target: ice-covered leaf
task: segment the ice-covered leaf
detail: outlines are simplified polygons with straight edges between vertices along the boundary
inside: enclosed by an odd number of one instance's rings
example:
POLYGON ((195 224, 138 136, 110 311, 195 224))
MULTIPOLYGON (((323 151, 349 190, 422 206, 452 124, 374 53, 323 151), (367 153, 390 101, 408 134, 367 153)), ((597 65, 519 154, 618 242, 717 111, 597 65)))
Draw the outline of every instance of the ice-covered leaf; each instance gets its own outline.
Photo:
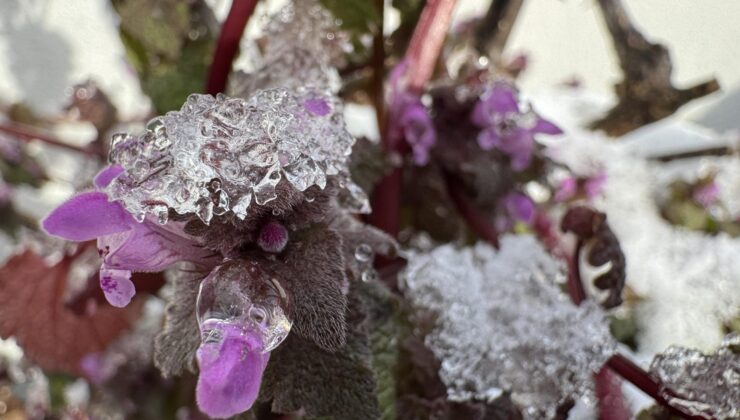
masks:
POLYGON ((740 334, 734 333, 727 336, 718 349, 713 354, 705 354, 698 350, 672 346, 655 357, 650 367, 650 372, 658 378, 663 386, 671 392, 665 395, 672 404, 683 407, 694 415, 707 418, 726 419, 740 419, 740 334))
POLYGON ((74 258, 64 257, 59 263, 50 266, 39 256, 29 250, 10 259, 0 272, 0 336, 4 338, 15 337, 29 359, 46 370, 60 372, 81 373, 80 361, 86 354, 102 351, 123 332, 130 328, 140 311, 142 300, 136 299, 125 309, 114 308, 107 305, 100 305, 85 314, 79 314, 65 305, 71 268, 74 258))
POLYGON ((532 236, 503 236, 500 252, 484 244, 459 250, 450 245, 440 247, 427 254, 413 256, 403 277, 405 293, 418 313, 431 315, 436 320, 432 332, 426 337, 426 343, 441 362, 440 377, 447 387, 448 397, 454 401, 480 400, 491 401, 506 391, 511 392, 512 401, 521 408, 528 418, 553 417, 559 406, 572 399, 592 393, 592 377, 616 349, 602 312, 592 303, 574 307, 553 281, 562 278, 562 266, 545 252, 532 236))
POLYGON ((347 160, 355 139, 347 132, 341 112, 341 104, 337 98, 320 90, 300 88, 296 90, 276 89, 260 91, 248 100, 234 99, 223 96, 191 95, 180 110, 152 120, 146 133, 139 137, 122 134, 114 135, 110 161, 127 169, 105 189, 112 199, 121 201, 128 211, 141 219, 147 213, 158 214, 166 222, 166 210, 171 209, 180 214, 195 214, 207 225, 215 217, 231 212, 236 218, 244 219, 253 205, 265 205, 277 199, 281 184, 289 186, 294 191, 303 192, 314 185, 323 190, 327 185, 329 177, 337 178, 346 191, 362 200, 362 193, 348 177, 347 160), (322 102, 330 111, 316 113, 314 101, 322 102))

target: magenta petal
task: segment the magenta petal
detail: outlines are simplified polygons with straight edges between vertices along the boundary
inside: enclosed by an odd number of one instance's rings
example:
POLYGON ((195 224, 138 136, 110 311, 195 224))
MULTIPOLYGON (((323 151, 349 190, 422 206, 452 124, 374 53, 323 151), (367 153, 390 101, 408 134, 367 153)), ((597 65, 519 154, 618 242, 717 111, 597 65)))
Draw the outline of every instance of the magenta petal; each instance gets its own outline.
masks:
POLYGON ((104 267, 100 269, 100 285, 108 302, 113 306, 118 307, 124 307, 128 305, 135 294, 135 287, 131 279, 131 271, 126 270, 110 269, 104 267))
POLYGON ((93 181, 94 185, 98 188, 104 188, 108 186, 116 177, 125 171, 123 167, 119 165, 110 165, 100 171, 95 177, 93 181))
POLYGON ((196 391, 196 400, 201 411, 213 418, 227 418, 246 411, 252 406, 258 395, 264 370, 269 359, 269 353, 263 353, 261 340, 256 334, 232 325, 228 325, 219 332, 223 334, 223 339, 215 342, 207 341, 200 346, 197 352, 197 358, 200 371, 196 391))
POLYGON ((535 206, 531 199, 525 195, 519 192, 511 192, 504 199, 504 206, 508 214, 515 219, 529 224, 534 221, 535 211, 535 206))
POLYGON ((329 105, 325 100, 320 98, 316 99, 312 99, 306 100, 303 104, 306 110, 313 114, 317 116, 324 116, 330 113, 331 109, 329 105))
POLYGON ((540 133, 554 135, 562 134, 563 132, 559 127, 548 121, 541 118, 538 118, 534 126, 531 131, 534 133, 540 133))
POLYGON ((75 241, 86 241, 98 237, 128 230, 135 221, 129 213, 118 203, 109 201, 107 195, 101 192, 87 192, 76 195, 52 211, 42 222, 42 227, 48 234, 75 241))
POLYGON ((175 262, 186 259, 176 251, 177 244, 168 242, 169 238, 153 230, 148 223, 135 223, 128 232, 124 232, 99 238, 98 246, 106 264, 110 267, 135 271, 156 272, 164 269, 175 262))
POLYGON ((569 199, 576 195, 577 189, 577 181, 575 177, 570 176, 564 179, 557 188, 554 195, 554 202, 563 202, 569 199))

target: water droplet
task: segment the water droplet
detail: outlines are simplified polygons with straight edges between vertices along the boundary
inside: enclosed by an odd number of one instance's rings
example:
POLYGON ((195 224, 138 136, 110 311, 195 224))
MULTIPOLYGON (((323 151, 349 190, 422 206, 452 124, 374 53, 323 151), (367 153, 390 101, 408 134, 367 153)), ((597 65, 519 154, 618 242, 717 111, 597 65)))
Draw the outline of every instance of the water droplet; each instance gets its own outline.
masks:
POLYGON ((360 262, 366 262, 370 261, 373 257, 373 251, 371 247, 367 244, 361 244, 356 247, 354 255, 356 259, 360 262))
POLYGON ((376 281, 377 279, 377 274, 375 270, 373 269, 369 269, 364 271, 363 271, 361 275, 361 280, 364 282, 369 282, 376 281))

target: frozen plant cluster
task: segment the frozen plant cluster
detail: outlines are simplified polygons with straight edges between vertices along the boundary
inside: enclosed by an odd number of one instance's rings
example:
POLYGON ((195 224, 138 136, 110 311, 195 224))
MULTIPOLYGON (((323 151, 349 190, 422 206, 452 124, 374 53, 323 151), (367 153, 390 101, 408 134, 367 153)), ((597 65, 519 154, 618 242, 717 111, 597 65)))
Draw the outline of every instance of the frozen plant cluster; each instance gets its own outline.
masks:
POLYGON ((592 392, 592 377, 615 350, 615 343, 610 334, 602 311, 594 303, 586 302, 579 307, 574 306, 553 281, 563 277, 563 265, 551 258, 533 237, 525 235, 503 237, 498 251, 486 244, 479 244, 474 247, 458 249, 451 245, 440 246, 429 253, 413 255, 403 276, 404 291, 418 313, 432 315, 436 324, 425 341, 441 362, 440 377, 448 389, 448 398, 458 401, 495 399, 504 391, 510 392, 512 400, 522 408, 527 418, 553 418, 558 407, 571 399, 590 396, 592 392))
POLYGON ((697 350, 674 346, 669 347, 666 351, 656 356, 651 365, 650 370, 676 396, 667 396, 672 404, 684 407, 695 415, 709 418, 712 414, 718 419, 740 419, 740 334, 734 333, 727 336, 714 354, 704 354, 697 350))
POLYGON ((179 214, 195 214, 207 225, 214 215, 219 216, 230 212, 244 220, 251 204, 263 205, 277 198, 276 187, 283 178, 299 192, 314 186, 324 189, 329 176, 337 176, 341 185, 352 199, 350 205, 356 211, 369 211, 366 195, 349 178, 346 164, 355 139, 346 130, 339 99, 322 91, 308 88, 288 89, 276 88, 259 91, 247 100, 223 96, 191 95, 181 109, 152 120, 143 136, 123 134, 114 136, 110 158, 112 164, 121 166, 126 170, 105 189, 111 200, 120 200, 128 211, 141 221, 147 213, 155 215, 160 223, 166 224, 170 208, 179 214))

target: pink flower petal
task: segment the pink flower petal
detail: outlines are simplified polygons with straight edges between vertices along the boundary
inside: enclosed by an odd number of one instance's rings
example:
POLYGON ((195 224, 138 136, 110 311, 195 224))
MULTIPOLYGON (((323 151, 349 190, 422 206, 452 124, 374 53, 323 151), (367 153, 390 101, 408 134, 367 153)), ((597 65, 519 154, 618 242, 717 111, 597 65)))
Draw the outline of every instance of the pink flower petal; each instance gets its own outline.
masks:
POLYGON ((213 418, 227 418, 243 412, 251 408, 258 395, 264 370, 269 359, 269 353, 262 353, 262 342, 257 333, 243 330, 239 325, 221 324, 214 333, 221 334, 221 339, 212 341, 207 338, 197 351, 197 359, 200 371, 196 391, 196 400, 201 411, 213 418))
POLYGON ((122 232, 131 228, 132 224, 136 223, 132 216, 117 202, 110 202, 106 194, 101 192, 84 192, 76 195, 52 211, 41 223, 42 227, 48 234, 75 241, 86 241, 102 236, 122 232))
POLYGON ((127 270, 110 269, 103 267, 100 271, 100 285, 108 302, 113 306, 122 308, 128 305, 135 294, 135 287, 131 279, 131 272, 127 270))

